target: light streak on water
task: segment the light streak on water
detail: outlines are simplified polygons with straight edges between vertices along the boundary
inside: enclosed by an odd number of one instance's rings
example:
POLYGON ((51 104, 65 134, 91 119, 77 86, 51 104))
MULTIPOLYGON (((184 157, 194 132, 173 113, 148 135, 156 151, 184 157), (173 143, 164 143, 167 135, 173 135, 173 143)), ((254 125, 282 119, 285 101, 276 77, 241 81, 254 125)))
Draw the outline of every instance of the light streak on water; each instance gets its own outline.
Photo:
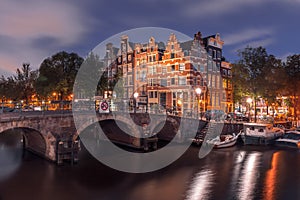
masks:
POLYGON ((214 175, 212 171, 210 170, 203 170, 196 174, 192 182, 188 191, 187 190, 187 195, 186 200, 191 200, 208 199, 210 194, 212 193, 211 188, 214 183, 214 175))

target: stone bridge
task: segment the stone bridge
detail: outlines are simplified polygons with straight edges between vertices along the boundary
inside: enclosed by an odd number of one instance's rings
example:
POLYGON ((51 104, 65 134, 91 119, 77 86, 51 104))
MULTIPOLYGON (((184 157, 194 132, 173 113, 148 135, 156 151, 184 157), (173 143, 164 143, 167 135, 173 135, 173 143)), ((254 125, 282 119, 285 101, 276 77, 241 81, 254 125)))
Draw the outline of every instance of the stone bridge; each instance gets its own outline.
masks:
POLYGON ((189 118, 183 118, 176 116, 141 113, 112 113, 104 114, 83 112, 73 113, 69 111, 47 111, 43 112, 29 112, 0 114, 0 134, 5 131, 12 130, 17 130, 22 133, 25 148, 38 154, 48 159, 59 163, 66 159, 77 159, 77 154, 80 148, 78 140, 78 135, 90 134, 96 139, 104 140, 108 139, 114 142, 137 148, 143 148, 142 144, 143 130, 142 125, 146 123, 152 133, 156 133, 159 139, 171 141, 174 137, 175 141, 181 142, 188 138, 195 137, 195 132, 191 131, 191 127, 196 127, 198 132, 204 127, 207 122, 189 118), (101 134, 95 135, 99 130, 99 126, 101 134))

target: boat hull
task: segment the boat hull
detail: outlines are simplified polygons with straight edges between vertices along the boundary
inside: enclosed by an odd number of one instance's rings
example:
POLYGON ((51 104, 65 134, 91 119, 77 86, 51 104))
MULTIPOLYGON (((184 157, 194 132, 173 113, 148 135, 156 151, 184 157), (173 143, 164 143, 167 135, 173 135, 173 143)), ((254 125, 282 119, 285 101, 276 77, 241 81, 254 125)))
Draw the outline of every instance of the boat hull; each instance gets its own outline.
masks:
POLYGON ((234 139, 234 140, 224 143, 219 144, 215 144, 214 147, 214 148, 218 149, 219 148, 225 148, 234 146, 236 143, 237 139, 234 139))
POLYGON ((242 135, 241 137, 245 145, 271 145, 275 143, 275 140, 280 136, 276 137, 277 136, 271 137, 254 136, 245 135, 242 135))

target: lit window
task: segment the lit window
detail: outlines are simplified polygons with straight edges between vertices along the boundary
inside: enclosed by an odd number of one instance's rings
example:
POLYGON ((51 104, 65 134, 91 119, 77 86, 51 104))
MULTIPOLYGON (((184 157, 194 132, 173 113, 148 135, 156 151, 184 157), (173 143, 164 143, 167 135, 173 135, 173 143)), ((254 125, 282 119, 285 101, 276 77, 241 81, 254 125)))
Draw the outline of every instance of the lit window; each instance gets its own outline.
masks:
POLYGON ((179 69, 180 71, 184 71, 185 69, 185 65, 184 64, 180 64, 179 69))
POLYGON ((186 77, 179 77, 179 85, 186 85, 186 77))

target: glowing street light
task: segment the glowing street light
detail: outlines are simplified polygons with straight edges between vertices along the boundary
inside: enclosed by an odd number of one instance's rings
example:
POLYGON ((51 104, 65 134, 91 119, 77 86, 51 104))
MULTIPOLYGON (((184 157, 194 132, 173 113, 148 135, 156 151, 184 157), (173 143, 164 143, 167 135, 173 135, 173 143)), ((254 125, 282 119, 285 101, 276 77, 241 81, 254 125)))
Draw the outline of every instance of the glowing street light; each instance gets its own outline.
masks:
POLYGON ((202 91, 201 88, 197 88, 195 89, 197 96, 197 120, 199 117, 199 102, 200 96, 202 91))
POLYGON ((134 96, 134 113, 136 113, 137 105, 137 100, 138 94, 136 91, 133 96, 134 96))

